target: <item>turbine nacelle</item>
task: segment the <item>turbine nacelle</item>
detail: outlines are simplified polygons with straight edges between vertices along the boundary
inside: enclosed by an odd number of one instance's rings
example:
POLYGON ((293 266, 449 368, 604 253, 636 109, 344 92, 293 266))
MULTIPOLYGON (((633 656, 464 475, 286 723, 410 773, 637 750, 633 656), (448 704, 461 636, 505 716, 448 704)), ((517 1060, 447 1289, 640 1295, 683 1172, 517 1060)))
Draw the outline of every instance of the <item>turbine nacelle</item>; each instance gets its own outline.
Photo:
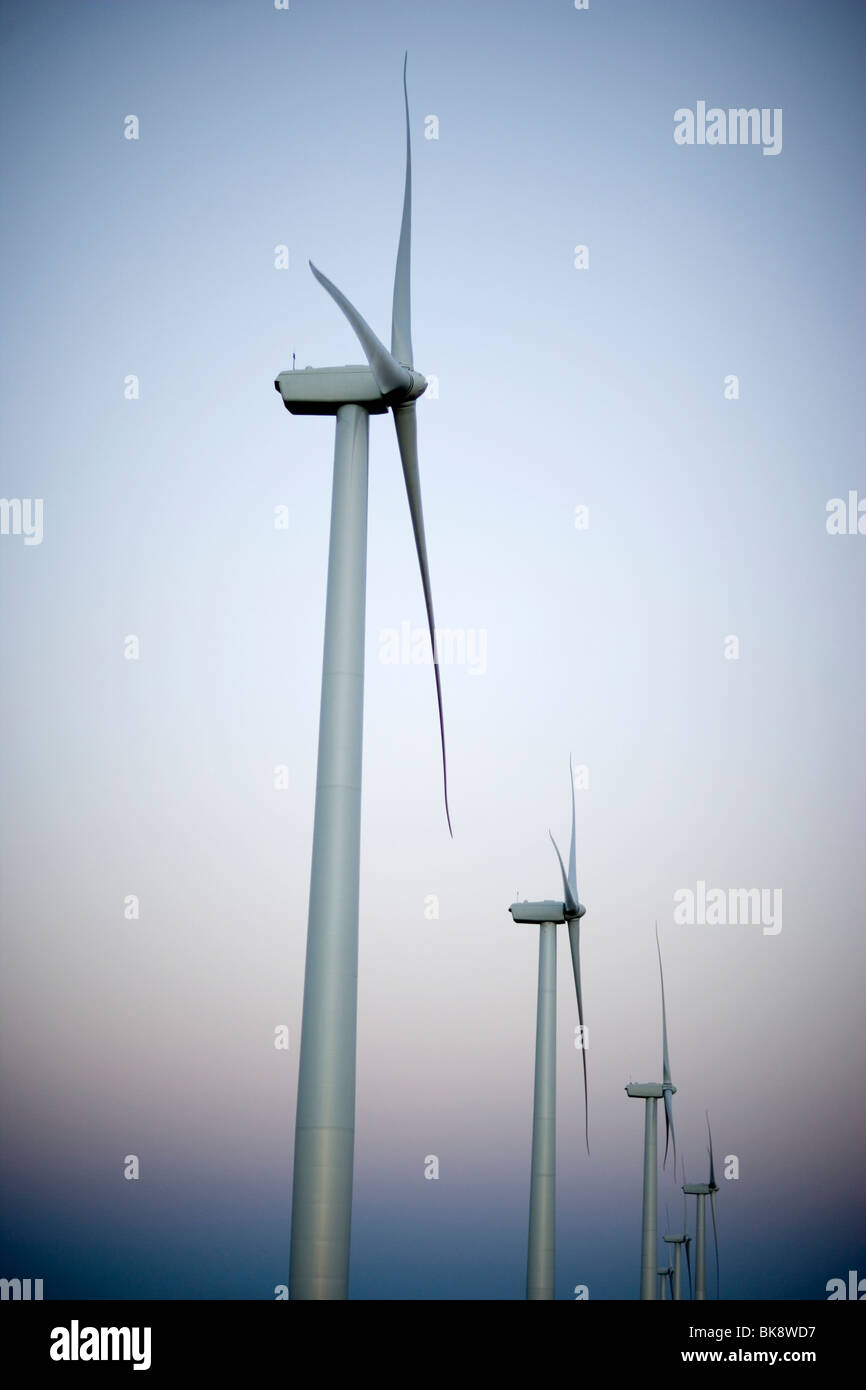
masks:
POLYGON ((546 923, 561 924, 567 920, 565 905, 561 902, 547 900, 532 902, 528 901, 516 902, 510 905, 509 910, 515 923, 539 925, 546 923))
POLYGON ((517 902, 510 905, 509 910, 515 922, 539 925, 548 922, 559 924, 578 920, 586 914, 586 907, 580 903, 574 911, 566 903, 549 900, 538 902, 517 902))
POLYGON ((682 1190, 686 1195, 708 1195, 717 1192, 719 1189, 715 1183, 711 1184, 705 1183, 698 1183, 696 1184, 687 1184, 683 1185, 682 1190))
POLYGON ((382 393, 369 366, 347 365, 339 367, 319 368, 306 367, 300 370, 281 372, 275 380, 275 389, 280 392, 284 405, 289 412, 298 415, 335 415, 341 406, 347 404, 361 405, 371 414, 386 414, 390 408, 415 400, 426 390, 427 382, 423 375, 413 369, 406 369, 409 380, 409 389, 400 388, 387 394, 382 393))
POLYGON ((631 1083, 625 1087, 627 1096, 634 1098, 653 1099, 661 1099, 667 1091, 674 1094, 677 1088, 671 1084, 651 1083, 631 1083))

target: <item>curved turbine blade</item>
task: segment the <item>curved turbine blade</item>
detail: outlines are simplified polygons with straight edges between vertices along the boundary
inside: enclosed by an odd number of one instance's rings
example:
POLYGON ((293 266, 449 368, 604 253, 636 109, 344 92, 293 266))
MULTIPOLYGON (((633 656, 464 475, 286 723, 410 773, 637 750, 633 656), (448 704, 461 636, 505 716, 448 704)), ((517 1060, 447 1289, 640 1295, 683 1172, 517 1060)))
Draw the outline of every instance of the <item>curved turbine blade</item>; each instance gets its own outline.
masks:
POLYGON ((655 927, 655 935, 660 972, 663 1024, 663 1084, 671 1084, 667 1031, 664 983, 662 961, 659 942, 657 921, 655 927))
POLYGON ((719 1265, 715 1200, 715 1193, 718 1189, 715 1181, 714 1168, 713 1146, 711 1130, 708 1112, 706 1112, 709 1139, 708 1148, 710 1163, 710 1173, 709 1180, 711 1209, 713 1228, 715 1260, 716 1266, 716 1297, 719 1298, 719 1265))
POLYGON ((580 945, 580 920, 576 918, 568 922, 568 931, 576 993, 579 1021, 583 1046, 581 1046, 585 1100, 585 1136, 587 1152, 589 1155, 588 1116, 588 1085, 586 1051, 586 1039, 584 1026, 579 955, 580 945))
POLYGON ((709 1186, 715 1187, 714 1167, 713 1152, 712 1137, 709 1119, 708 1112, 705 1112, 707 1121, 709 1142, 708 1145, 708 1150, 710 1162, 710 1169, 709 1186))
MULTIPOLYGON (((669 1060, 663 971, 658 934, 657 921, 655 927, 655 933, 660 972, 662 1007, 663 1033, 663 1085, 667 1086, 671 1085, 670 1064, 669 1060)), ((674 1153, 674 1169, 676 1169, 676 1148, 672 1109, 672 1094, 667 1088, 664 1092, 664 1099, 666 1132, 665 1153, 662 1167, 666 1166, 669 1144, 672 1140, 674 1153)))
MULTIPOLYGON (((684 1191, 683 1196, 684 1215, 683 1228, 684 1235, 688 1235, 688 1198, 684 1191)), ((683 1188, 687 1183, 687 1179, 684 1160, 681 1161, 682 1183, 683 1188)))
POLYGON ((576 915, 578 911, 578 905, 572 893, 571 888, 562 858, 556 842, 549 830, 549 835, 557 856, 561 872, 563 887, 564 901, 567 911, 576 915))
POLYGON ((575 900, 580 901, 576 879, 576 824, 573 769, 571 754, 569 760, 571 788, 572 818, 568 876, 569 883, 575 900))
MULTIPOLYGON (((561 855, 552 832, 548 831, 559 862, 562 877, 564 900, 567 911, 575 914, 568 922, 568 930, 581 1034, 581 1039, 585 1042, 579 953, 580 935, 580 920, 577 915, 578 909, 576 894, 572 892, 573 873, 567 875, 561 855)), ((589 1153, 588 1120, 588 1086, 586 1049, 584 1045, 581 1049, 582 1056, 585 1102, 585 1137, 588 1155, 589 1153)), ((572 829, 572 857, 574 853, 574 823, 572 829)))
POLYGON ((666 1131, 666 1139, 665 1158, 663 1162, 663 1168, 666 1163, 669 1142, 672 1142, 674 1151, 674 1161, 676 1158, 676 1147, 672 1107, 672 1097, 670 1091, 664 1090, 664 1100, 666 1131))
MULTIPOLYGON (((684 1208, 684 1218, 683 1231, 685 1238, 685 1249, 687 1264, 689 1283, 689 1298, 693 1299, 692 1284, 692 1275, 690 1259, 690 1247, 692 1239, 688 1232, 688 1197, 684 1192, 683 1196, 684 1208)), ((687 1182, 687 1177, 685 1169, 685 1164, 683 1159, 681 1167, 683 1182, 684 1187, 687 1182)))
POLYGON ((408 54, 404 54, 403 76, 406 129, 406 165, 403 209, 394 283, 392 318, 391 353, 395 359, 409 367, 413 367, 413 352, 411 336, 410 255, 411 229, 411 154, 408 98, 406 74, 408 54))
POLYGON ((423 515, 418 462, 417 429, 415 401, 394 407, 393 411, 411 518, 419 563, 433 657, 441 743, 445 805, 449 833, 453 836, 448 800, 447 770, 441 683, 423 515))
MULTIPOLYGON (((588 1089, 587 1066, 580 971, 580 919, 577 918, 567 924, 572 961, 581 1036, 583 1042, 582 1055, 585 1102, 585 1136, 587 1151, 589 1155, 588 1118, 588 1089)), ((576 878, 576 821, 572 759, 570 754, 569 760, 572 812, 571 833, 569 855, 568 881, 575 903, 579 903, 579 896, 576 878)))
POLYGON ((309 265, 315 277, 341 309, 354 331, 363 349, 377 385, 383 395, 389 395, 399 390, 408 391, 411 385, 410 373, 395 360, 352 304, 332 282, 310 260, 309 265))

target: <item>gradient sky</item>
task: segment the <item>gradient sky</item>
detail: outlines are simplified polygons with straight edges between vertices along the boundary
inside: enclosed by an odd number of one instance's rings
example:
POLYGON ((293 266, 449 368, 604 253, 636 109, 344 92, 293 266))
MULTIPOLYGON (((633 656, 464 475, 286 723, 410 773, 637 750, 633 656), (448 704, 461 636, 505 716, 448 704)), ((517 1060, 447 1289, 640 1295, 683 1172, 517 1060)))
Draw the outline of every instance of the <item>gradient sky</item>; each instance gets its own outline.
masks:
MULTIPOLYGON (((43 543, 0 535, 0 913, 2 917, 2 1276, 43 1277, 46 1298, 266 1298, 287 1279, 292 1157, 326 576, 333 422, 288 416, 271 384, 280 369, 361 360, 352 332, 306 268, 311 256, 387 339, 403 180, 401 57, 407 47, 414 166, 413 327, 417 365, 440 384, 419 406, 422 480, 437 622, 485 638, 486 661, 443 668, 454 842, 444 824, 432 670, 380 660, 381 632, 425 619, 393 427, 372 420, 355 1189, 351 1289, 354 1298, 520 1298, 524 1295, 538 933, 508 917, 513 896, 554 896, 559 875, 546 832, 569 836, 568 753, 589 772, 576 800, 593 1155, 582 1150, 582 1088, 566 937, 560 935, 557 1297, 632 1298, 638 1295, 642 1113, 622 1088, 660 1074, 660 1011, 653 920, 664 952, 677 1136, 692 1181, 703 1175, 707 1108, 717 1149, 741 1165, 717 1196, 724 1297, 823 1299, 828 1279, 866 1269, 864 1161, 864 537, 827 534, 827 500, 866 490, 861 441, 864 12, 860 4, 603 0, 417 5, 232 0, 2 4, 3 335, 0 495, 44 499, 43 543), (676 145, 673 112, 697 104, 783 108, 783 150, 676 145), (783 927, 675 925, 672 895, 697 883, 783 890, 783 927), (123 1180, 124 1155, 140 1156, 141 1180, 123 1180), (140 895, 140 920, 124 920, 125 895, 140 895), (289 1025, 289 1053, 273 1049, 276 1025, 289 1025), (140 661, 123 659, 127 635, 140 638, 140 661), (126 115, 139 116, 140 140, 123 138, 126 115), (589 246, 589 270, 574 269, 575 245, 589 246), (740 399, 723 398, 727 374, 739 376, 740 399)), ((659 1188, 678 1228, 682 1206, 669 1168, 659 1188)))

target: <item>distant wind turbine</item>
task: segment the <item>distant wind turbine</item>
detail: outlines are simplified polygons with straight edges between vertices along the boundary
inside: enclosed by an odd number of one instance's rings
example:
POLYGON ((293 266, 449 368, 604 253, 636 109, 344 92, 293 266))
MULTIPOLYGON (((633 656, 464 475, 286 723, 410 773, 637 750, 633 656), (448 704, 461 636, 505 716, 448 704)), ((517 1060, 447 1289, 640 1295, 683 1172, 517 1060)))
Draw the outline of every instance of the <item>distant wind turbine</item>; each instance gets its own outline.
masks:
POLYGON ((702 1301, 706 1299, 706 1219, 705 1206, 706 1196, 710 1198, 712 1219, 716 1272, 716 1297, 719 1298, 719 1266, 715 1201, 715 1194, 719 1189, 715 1181, 712 1137, 708 1113, 707 1116, 709 1168, 709 1181, 705 1184, 684 1184, 682 1189, 685 1195, 696 1195, 696 1254, 695 1301, 702 1301))
MULTIPOLYGON (((691 1299, 691 1274, 690 1251, 691 1237, 688 1232, 687 1209, 687 1202, 685 1196, 683 1200, 684 1212, 684 1219, 683 1232, 679 1234, 664 1234, 663 1242, 674 1247, 674 1263, 672 1281, 672 1297, 674 1301, 681 1301, 682 1253, 685 1249, 689 1280, 689 1299, 691 1299)), ((666 1225, 670 1226, 669 1213, 666 1225)))
POLYGON ((539 960, 529 1222, 527 1273, 527 1300, 553 1299, 555 1295, 555 1167, 556 1145, 556 926, 564 922, 569 924, 579 1015, 582 1025, 582 1007, 577 951, 580 940, 571 935, 571 928, 587 911, 577 897, 575 862, 575 828, 574 801, 572 795, 572 831, 569 875, 566 874, 558 847, 551 836, 562 874, 564 901, 514 902, 509 909, 514 922, 539 925, 539 960))
POLYGON ((660 1301, 666 1301, 668 1288, 670 1288, 672 1298, 674 1297, 673 1290, 673 1269, 669 1266, 659 1266, 657 1271, 658 1277, 658 1297, 660 1301))
POLYGON ((403 78, 406 131, 405 189, 393 294, 391 350, 387 350, 349 300, 310 262, 312 273, 344 313, 361 344, 368 364, 281 372, 274 383, 291 414, 336 416, 336 432, 310 895, 296 1121, 289 1292, 292 1299, 342 1299, 347 1298, 354 1136, 360 834, 368 481, 369 415, 393 411, 420 571, 433 655, 447 818, 450 832, 441 685, 420 489, 415 403, 428 384, 413 364, 410 301, 411 156, 405 59, 403 78))
POLYGON ((677 1089, 671 1081, 668 1046, 663 971, 656 923, 656 939, 661 985, 663 1038, 663 1079, 661 1083, 631 1083, 625 1088, 628 1097, 645 1099, 645 1115, 640 1299, 653 1301, 656 1297, 658 1221, 657 1204, 657 1100, 663 1097, 665 1109, 666 1131, 665 1162, 667 1158, 669 1141, 673 1146, 675 1168, 676 1164, 676 1149, 671 1098, 677 1089))
POLYGON ((663 1241, 667 1244, 674 1244, 674 1261, 671 1284, 672 1294, 672 1301, 681 1301, 681 1256, 682 1246, 685 1240, 685 1235, 672 1235, 664 1234, 663 1241))

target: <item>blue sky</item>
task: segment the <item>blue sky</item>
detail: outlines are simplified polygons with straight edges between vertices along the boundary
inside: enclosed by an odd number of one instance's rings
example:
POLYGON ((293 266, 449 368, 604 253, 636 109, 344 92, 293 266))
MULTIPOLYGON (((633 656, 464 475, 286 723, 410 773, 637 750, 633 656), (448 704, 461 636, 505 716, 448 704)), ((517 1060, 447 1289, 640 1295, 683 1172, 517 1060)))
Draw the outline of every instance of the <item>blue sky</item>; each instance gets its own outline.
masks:
MULTIPOLYGON (((741 1165, 718 1196, 725 1296, 823 1298, 827 1281, 866 1264, 863 1242, 863 601, 866 538, 827 534, 827 501, 866 491, 857 396, 862 382, 862 9, 846 4, 543 3, 301 3, 49 4, 2 7, 3 286, 1 496, 44 499, 43 543, 0 534, 0 618, 2 1014, 4 1274, 45 1278, 45 1297, 269 1298, 287 1277, 291 1162, 311 837, 333 437, 331 421, 289 417, 272 388, 278 370, 360 360, 351 331, 306 268, 311 256, 386 338, 402 195, 402 50, 408 49, 414 171, 413 326, 417 364, 440 388, 419 403, 422 484, 439 625, 484 644, 485 661, 443 668, 454 842, 444 826, 431 669, 381 661, 383 633, 423 626, 423 604, 392 426, 372 420, 360 950, 357 1138, 351 1293, 359 1298, 521 1298, 525 1269, 537 937, 507 916, 512 899, 555 894, 558 874, 546 831, 568 837, 568 753, 588 771, 577 805, 593 1157, 582 1152, 582 1087, 565 938, 560 939, 557 1295, 631 1299, 638 1290, 642 1116, 622 1090, 661 1066, 654 920, 663 946, 679 1141, 691 1178, 704 1164, 704 1109, 711 1110, 717 1153, 741 1165), (783 149, 676 145, 673 112, 698 103, 783 109, 783 149), (674 893, 697 884, 782 889, 783 930, 674 923, 674 893), (142 1160, 138 1183, 121 1177, 128 1153, 142 1160), (272 1048, 276 1025, 289 1026, 289 1053, 272 1048), (440 1180, 423 1179, 425 1155, 440 1157, 440 1180)), ((660 1201, 680 1208, 668 1173, 660 1201)))

